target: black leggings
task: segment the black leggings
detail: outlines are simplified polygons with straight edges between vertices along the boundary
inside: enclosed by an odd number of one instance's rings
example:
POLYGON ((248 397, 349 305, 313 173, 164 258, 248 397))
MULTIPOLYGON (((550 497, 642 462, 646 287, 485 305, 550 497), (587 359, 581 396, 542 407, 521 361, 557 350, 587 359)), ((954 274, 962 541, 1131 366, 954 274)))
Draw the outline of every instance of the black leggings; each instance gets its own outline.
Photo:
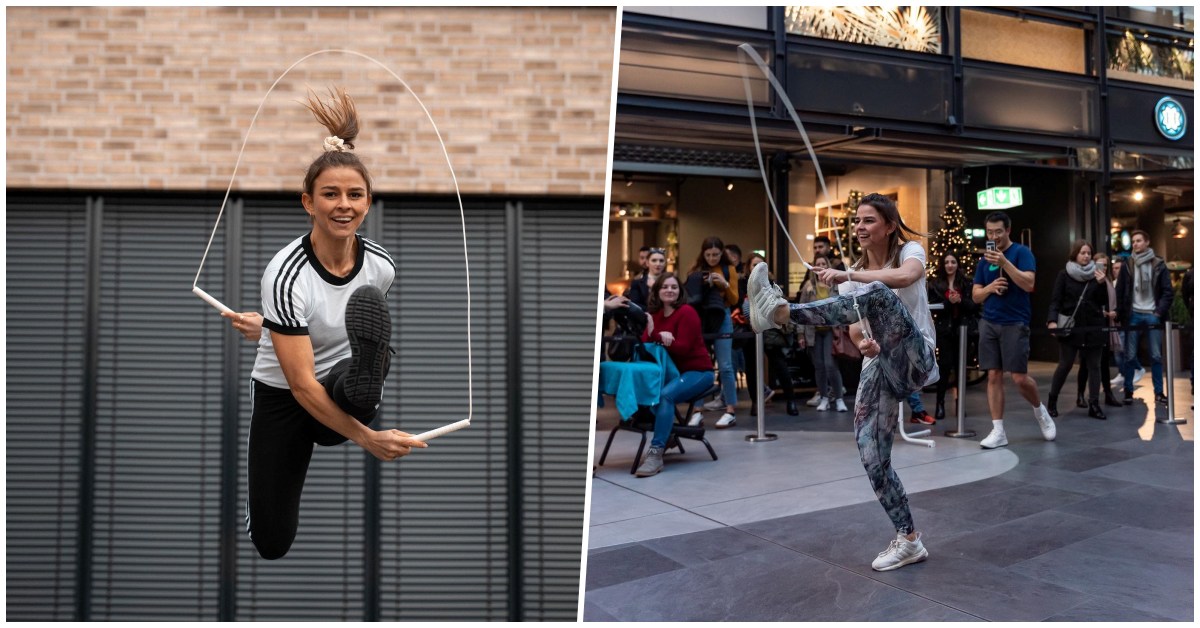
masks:
MULTIPOLYGON (((793 401, 793 386, 791 377, 787 367, 787 362, 781 347, 764 348, 764 353, 769 375, 768 384, 777 383, 784 393, 784 401, 793 401)), ((745 359, 747 379, 747 385, 752 407, 756 403, 757 397, 761 390, 761 385, 755 385, 759 379, 757 372, 758 368, 754 345, 743 347, 745 359)))
MULTIPOLYGON (((936 400, 938 405, 943 406, 947 389, 952 386, 957 386, 960 343, 960 337, 957 325, 951 332, 941 332, 937 333, 938 350, 937 363, 941 374, 936 387, 936 400)), ((963 396, 963 391, 959 391, 959 398, 963 396)))
MULTIPOLYGON (((1098 389, 1101 377, 1099 372, 1100 354, 1104 348, 1098 347, 1078 347, 1068 342, 1059 341, 1060 360, 1053 376, 1050 392, 1051 397, 1057 398, 1071 369, 1074 365, 1078 353, 1082 352, 1083 361, 1089 373, 1088 387, 1089 393, 1088 400, 1092 402, 1098 402, 1098 389)), ((1082 395, 1082 388, 1078 392, 1082 395)))
MULTIPOLYGON (((1110 378, 1109 373, 1110 373, 1111 361, 1110 357, 1112 353, 1108 347, 1102 347, 1101 352, 1099 369, 1100 377, 1100 383, 1106 398, 1112 395, 1110 378)), ((1089 381, 1089 370, 1085 362, 1086 354, 1081 354, 1077 378, 1077 391, 1081 397, 1083 392, 1089 381)))
MULTIPOLYGON (((301 495, 314 445, 330 446, 344 443, 347 439, 321 423, 307 412, 288 389, 276 388, 253 380, 252 404, 253 408, 248 447, 248 477, 247 530, 256 549, 263 558, 270 560, 281 558, 288 552, 297 532, 301 495)), ((367 426, 378 415, 377 408, 366 411, 353 407, 342 391, 342 381, 351 360, 345 359, 335 365, 323 383, 327 392, 340 408, 367 426)))

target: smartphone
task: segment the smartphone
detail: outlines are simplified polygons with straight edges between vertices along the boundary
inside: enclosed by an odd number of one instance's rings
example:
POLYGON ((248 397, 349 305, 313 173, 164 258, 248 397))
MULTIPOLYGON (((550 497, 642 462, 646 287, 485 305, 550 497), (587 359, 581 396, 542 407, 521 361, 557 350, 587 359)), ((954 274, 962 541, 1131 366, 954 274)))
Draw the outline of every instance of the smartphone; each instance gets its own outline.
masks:
POLYGON ((986 243, 986 249, 989 251, 995 251, 996 249, 996 244, 994 240, 988 240, 986 243))

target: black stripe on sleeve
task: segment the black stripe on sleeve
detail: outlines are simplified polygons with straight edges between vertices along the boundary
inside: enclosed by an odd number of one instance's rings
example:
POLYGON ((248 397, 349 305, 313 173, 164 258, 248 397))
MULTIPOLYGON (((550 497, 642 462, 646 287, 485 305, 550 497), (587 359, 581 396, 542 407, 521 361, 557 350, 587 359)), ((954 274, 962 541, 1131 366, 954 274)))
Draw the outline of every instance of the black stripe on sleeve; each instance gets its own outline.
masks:
POLYGON ((396 264, 388 252, 382 247, 373 241, 363 238, 364 249, 368 252, 372 253, 386 260, 391 265, 394 274, 397 270, 396 264))
POLYGON ((263 326, 271 331, 286 335, 309 335, 310 333, 308 327, 294 327, 281 325, 264 317, 263 326))
POLYGON ((280 320, 283 325, 289 327, 300 327, 299 321, 295 313, 295 304, 292 295, 292 290, 302 268, 307 260, 307 258, 302 249, 298 248, 287 259, 281 272, 276 281, 276 305, 280 320))
POLYGON ((303 258, 303 252, 302 247, 298 246, 288 254, 276 275, 273 287, 273 296, 275 309, 281 321, 285 324, 289 323, 288 313, 285 309, 285 285, 289 274, 294 266, 297 257, 303 258))

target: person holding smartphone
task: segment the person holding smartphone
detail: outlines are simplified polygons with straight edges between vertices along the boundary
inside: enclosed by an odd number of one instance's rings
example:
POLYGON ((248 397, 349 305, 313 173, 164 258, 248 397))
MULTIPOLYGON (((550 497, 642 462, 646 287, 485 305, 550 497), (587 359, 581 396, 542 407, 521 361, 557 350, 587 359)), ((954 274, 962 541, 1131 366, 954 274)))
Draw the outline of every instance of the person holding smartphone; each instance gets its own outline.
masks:
POLYGON ((988 371, 988 401, 994 429, 981 442, 981 448, 992 449, 1008 445, 1004 424, 1004 373, 1009 373, 1021 396, 1030 403, 1045 440, 1052 441, 1056 436, 1055 424, 1039 397, 1036 383, 1028 374, 1029 342, 1031 315, 1030 295, 1034 289, 1036 261, 1029 248, 1010 240, 1011 218, 1003 212, 993 212, 985 218, 987 248, 977 267, 972 290, 972 299, 983 307, 979 327, 978 359, 980 368, 988 371))

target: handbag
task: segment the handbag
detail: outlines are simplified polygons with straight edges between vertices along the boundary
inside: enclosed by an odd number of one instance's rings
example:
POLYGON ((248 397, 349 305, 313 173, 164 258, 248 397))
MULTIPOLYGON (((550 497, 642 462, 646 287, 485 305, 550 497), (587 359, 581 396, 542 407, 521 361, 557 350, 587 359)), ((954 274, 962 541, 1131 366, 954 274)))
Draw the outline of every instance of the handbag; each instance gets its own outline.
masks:
POLYGON ((1057 317, 1057 325, 1060 330, 1069 330, 1073 328, 1075 323, 1075 316, 1080 306, 1088 288, 1092 284, 1088 283, 1084 287, 1074 310, 1069 317, 1060 313, 1057 317))

